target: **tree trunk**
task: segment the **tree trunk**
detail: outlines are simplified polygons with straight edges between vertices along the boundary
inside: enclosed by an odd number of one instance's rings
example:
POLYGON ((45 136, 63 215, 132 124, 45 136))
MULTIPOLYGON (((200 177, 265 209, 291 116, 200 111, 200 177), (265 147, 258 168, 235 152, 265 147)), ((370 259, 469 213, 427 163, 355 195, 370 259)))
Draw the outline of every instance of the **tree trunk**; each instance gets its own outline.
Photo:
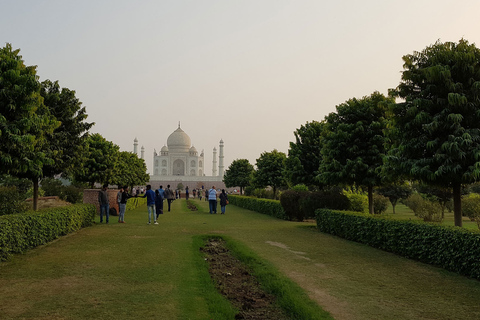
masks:
POLYGON ((242 193, 243 189, 244 188, 240 187, 240 195, 244 194, 242 193))
POLYGON ((393 212, 393 214, 397 213, 395 211, 396 205, 398 200, 393 200, 395 201, 391 201, 393 212))
POLYGON ((454 210, 454 218, 455 226, 461 227, 463 226, 462 219, 461 197, 461 184, 456 182, 453 185, 453 190, 454 210))
POLYGON ((370 214, 374 214, 373 191, 373 186, 368 186, 368 196, 369 212, 370 214))
POLYGON ((39 184, 39 180, 38 178, 34 178, 32 179, 33 185, 33 210, 36 211, 37 211, 38 207, 38 202, 39 184))

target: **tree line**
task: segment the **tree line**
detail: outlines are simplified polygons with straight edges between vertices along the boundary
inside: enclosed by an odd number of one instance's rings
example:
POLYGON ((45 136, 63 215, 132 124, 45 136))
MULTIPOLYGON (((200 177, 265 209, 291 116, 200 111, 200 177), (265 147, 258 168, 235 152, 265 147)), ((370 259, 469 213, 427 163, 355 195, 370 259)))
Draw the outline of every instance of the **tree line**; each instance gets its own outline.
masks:
POLYGON ((35 66, 26 66, 18 49, 14 50, 8 42, 0 51, 0 185, 12 184, 12 178, 29 180, 33 188, 34 209, 37 210, 38 189, 42 179, 61 175, 74 181, 86 183, 92 187, 96 182, 132 185, 145 183, 148 179, 145 162, 132 152, 119 152, 119 147, 99 135, 88 133, 95 123, 87 122, 87 111, 73 91, 67 88, 61 88, 57 81, 46 80, 40 83, 35 66))
POLYGON ((445 190, 450 190, 453 198, 455 226, 462 226, 462 187, 475 183, 480 179, 480 49, 462 38, 458 43, 438 41, 422 50, 403 56, 404 65, 400 83, 396 88, 390 89, 387 96, 377 92, 361 98, 353 98, 336 106, 336 111, 329 114, 321 121, 309 121, 294 132, 295 141, 291 142, 287 155, 276 150, 262 153, 256 164, 256 169, 245 159, 235 160, 225 173, 226 186, 239 186, 244 188, 250 185, 261 187, 272 186, 275 195, 277 188, 303 184, 315 190, 333 186, 356 186, 365 188, 368 192, 369 210, 373 214, 373 188, 403 186, 405 181, 416 181, 445 190))

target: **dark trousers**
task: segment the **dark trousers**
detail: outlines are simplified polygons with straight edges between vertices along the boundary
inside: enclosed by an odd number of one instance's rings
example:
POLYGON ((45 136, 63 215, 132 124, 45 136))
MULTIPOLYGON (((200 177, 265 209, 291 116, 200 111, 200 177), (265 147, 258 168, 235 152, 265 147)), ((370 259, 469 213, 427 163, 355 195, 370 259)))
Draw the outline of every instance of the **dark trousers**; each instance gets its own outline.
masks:
POLYGON ((215 200, 209 200, 210 212, 211 213, 215 213, 216 215, 217 211, 217 201, 215 200))
POLYGON ((171 206, 172 201, 173 203, 173 199, 167 199, 168 206, 168 210, 170 213, 171 206))

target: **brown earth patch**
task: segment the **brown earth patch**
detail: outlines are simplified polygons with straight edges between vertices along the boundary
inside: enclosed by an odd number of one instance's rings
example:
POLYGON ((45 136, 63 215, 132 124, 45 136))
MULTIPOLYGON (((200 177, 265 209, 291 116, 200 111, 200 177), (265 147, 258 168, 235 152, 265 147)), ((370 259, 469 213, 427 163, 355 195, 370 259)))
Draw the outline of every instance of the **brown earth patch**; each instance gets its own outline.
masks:
POLYGON ((255 277, 249 271, 245 265, 231 254, 225 245, 225 241, 220 239, 210 239, 203 248, 200 249, 203 253, 209 265, 209 272, 216 285, 218 291, 228 299, 239 311, 235 317, 237 319, 283 320, 288 318, 283 312, 275 303, 275 297, 263 291, 255 277))

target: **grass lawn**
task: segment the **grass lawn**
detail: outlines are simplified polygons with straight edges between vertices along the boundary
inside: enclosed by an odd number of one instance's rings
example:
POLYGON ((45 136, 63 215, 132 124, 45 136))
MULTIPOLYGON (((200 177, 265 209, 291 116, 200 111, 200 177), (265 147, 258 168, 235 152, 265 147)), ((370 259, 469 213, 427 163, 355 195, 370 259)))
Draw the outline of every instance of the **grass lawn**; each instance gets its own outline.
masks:
POLYGON ((200 235, 213 234, 222 235, 247 248, 302 287, 309 297, 338 319, 480 319, 480 281, 473 280, 430 266, 412 261, 359 244, 317 232, 313 223, 286 222, 229 205, 225 215, 208 215, 207 202, 194 200, 201 209, 196 212, 188 212, 184 199, 173 202, 172 212, 166 212, 159 220, 159 225, 147 225, 146 206, 126 213, 126 224, 119 224, 113 216, 109 225, 98 224, 57 240, 0 264, 0 319, 226 319, 221 317, 223 305, 213 293, 211 283, 205 280, 206 274, 195 243, 200 235))
MULTIPOLYGON (((406 206, 402 204, 397 204, 395 210, 395 214, 393 214, 393 210, 390 204, 385 214, 387 216, 393 219, 400 220, 408 220, 423 221, 414 215, 413 211, 406 206)), ((468 217, 463 217, 462 222, 464 228, 472 230, 479 230, 476 222, 471 221, 468 217)), ((448 212, 446 209, 445 216, 444 220, 439 224, 449 226, 454 226, 454 216, 453 212, 448 212)))

